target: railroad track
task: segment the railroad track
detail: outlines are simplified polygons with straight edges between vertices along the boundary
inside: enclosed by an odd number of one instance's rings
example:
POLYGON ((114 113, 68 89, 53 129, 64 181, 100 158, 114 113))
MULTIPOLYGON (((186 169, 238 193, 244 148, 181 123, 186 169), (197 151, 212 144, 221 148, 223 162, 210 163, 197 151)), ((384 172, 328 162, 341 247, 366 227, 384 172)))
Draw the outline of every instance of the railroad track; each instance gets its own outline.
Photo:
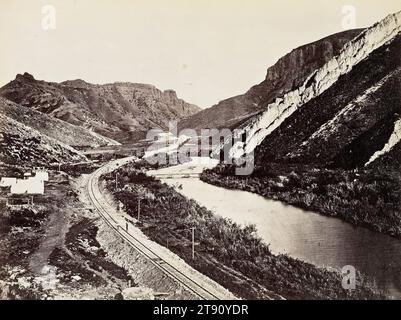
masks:
POLYGON ((184 287, 201 299, 210 300, 228 299, 233 298, 227 295, 214 293, 207 289, 200 283, 178 269, 167 261, 155 251, 149 247, 140 239, 129 233, 125 230, 122 223, 118 221, 117 217, 115 218, 108 212, 113 210, 101 194, 99 187, 99 179, 102 173, 105 172, 108 166, 115 166, 114 170, 120 166, 126 163, 133 158, 129 158, 123 159, 122 164, 118 164, 119 160, 111 162, 96 170, 89 178, 87 186, 89 197, 94 207, 105 222, 122 238, 159 269, 165 273, 168 276, 179 283, 184 287))

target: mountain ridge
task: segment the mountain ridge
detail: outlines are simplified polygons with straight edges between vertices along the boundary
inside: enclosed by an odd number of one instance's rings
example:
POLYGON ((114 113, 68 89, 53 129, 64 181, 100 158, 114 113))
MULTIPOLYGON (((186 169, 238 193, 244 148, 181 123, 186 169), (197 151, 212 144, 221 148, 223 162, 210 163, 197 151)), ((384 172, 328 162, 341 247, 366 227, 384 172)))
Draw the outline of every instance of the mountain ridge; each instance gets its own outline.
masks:
POLYGON ((190 128, 198 129, 207 128, 235 128, 243 122, 260 112, 264 108, 266 104, 271 103, 275 98, 280 96, 300 84, 312 71, 321 66, 331 58, 340 52, 343 46, 349 41, 357 36, 364 29, 354 29, 333 34, 313 42, 306 44, 294 49, 282 57, 274 64, 267 69, 265 79, 260 83, 251 87, 246 93, 223 100, 211 107, 203 110, 190 117, 179 122, 179 129, 190 128))
POLYGON ((147 130, 154 128, 168 129, 168 122, 181 119, 198 112, 201 108, 178 98, 175 90, 167 90, 161 91, 152 85, 124 82, 117 82, 109 84, 91 84, 81 79, 69 80, 59 83, 36 80, 30 73, 18 74, 14 80, 0 88, 0 95, 18 104, 34 109, 75 125, 87 128, 109 138, 123 142, 145 136, 147 130))
POLYGON ((338 218, 359 227, 363 227, 400 238, 401 234, 401 219, 400 215, 401 193, 401 11, 389 16, 365 30, 358 36, 345 45, 341 53, 311 74, 301 86, 277 99, 256 116, 241 124, 235 140, 231 135, 212 155, 219 158, 229 148, 233 159, 245 157, 248 169, 244 176, 237 174, 237 163, 224 162, 212 170, 207 171, 200 177, 205 181, 222 187, 245 190, 307 210, 338 218))
POLYGON ((279 127, 285 120, 301 107, 320 95, 336 83, 341 76, 348 73, 371 53, 385 44, 394 40, 401 29, 401 11, 389 16, 365 30, 358 36, 346 44, 339 54, 327 62, 320 68, 314 71, 305 81, 302 86, 295 89, 278 98, 272 103, 267 106, 260 114, 243 125, 240 131, 236 133, 237 140, 246 134, 246 140, 237 142, 231 149, 231 154, 236 158, 240 157, 253 151, 265 138, 279 127))

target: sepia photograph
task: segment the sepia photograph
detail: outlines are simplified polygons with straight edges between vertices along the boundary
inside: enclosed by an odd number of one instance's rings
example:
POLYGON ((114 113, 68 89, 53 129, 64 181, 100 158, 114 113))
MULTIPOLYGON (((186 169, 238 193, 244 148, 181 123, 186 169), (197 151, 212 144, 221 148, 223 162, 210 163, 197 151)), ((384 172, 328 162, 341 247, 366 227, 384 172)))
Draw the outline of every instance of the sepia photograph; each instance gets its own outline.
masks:
POLYGON ((282 300, 401 300, 401 4, 399 0, 247 0, 0 0, 0 300, 128 300, 138 306, 151 299, 149 316, 185 318, 218 315, 250 317, 253 301, 282 300))

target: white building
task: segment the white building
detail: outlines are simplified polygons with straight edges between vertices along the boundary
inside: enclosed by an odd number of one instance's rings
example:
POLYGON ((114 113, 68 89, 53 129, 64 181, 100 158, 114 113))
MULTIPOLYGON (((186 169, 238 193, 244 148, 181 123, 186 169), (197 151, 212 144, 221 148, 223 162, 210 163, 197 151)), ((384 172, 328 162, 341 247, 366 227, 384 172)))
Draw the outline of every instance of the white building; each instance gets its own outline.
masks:
POLYGON ((48 172, 43 170, 36 171, 34 177, 30 172, 25 173, 23 179, 4 177, 2 177, 0 183, 0 187, 10 187, 11 194, 44 194, 44 182, 48 181, 49 177, 48 172))
POLYGON ((18 179, 16 184, 12 185, 10 190, 12 194, 44 194, 44 181, 39 179, 36 177, 30 177, 27 179, 18 179))
POLYGON ((47 181, 49 180, 49 176, 48 172, 43 170, 40 170, 35 172, 35 177, 43 181, 47 181))
POLYGON ((2 177, 0 181, 0 187, 10 187, 15 184, 16 184, 17 180, 17 178, 7 177, 2 177))

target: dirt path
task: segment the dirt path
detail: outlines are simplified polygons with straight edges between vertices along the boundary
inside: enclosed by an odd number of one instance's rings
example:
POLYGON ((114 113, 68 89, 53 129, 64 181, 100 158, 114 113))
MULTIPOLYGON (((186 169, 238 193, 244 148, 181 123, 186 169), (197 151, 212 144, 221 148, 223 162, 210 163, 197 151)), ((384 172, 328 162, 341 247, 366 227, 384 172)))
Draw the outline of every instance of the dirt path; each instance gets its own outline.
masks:
POLYGON ((29 269, 35 276, 42 275, 48 272, 49 269, 48 262, 49 257, 55 248, 64 245, 65 235, 69 228, 69 211, 68 182, 68 176, 62 173, 51 172, 49 181, 45 187, 45 194, 43 197, 44 204, 48 213, 48 217, 47 220, 42 228, 44 230, 44 234, 36 251, 31 256, 29 260, 29 269))
POLYGON ((45 273, 48 268, 48 260, 50 255, 56 247, 62 246, 64 243, 65 235, 69 228, 68 220, 66 216, 66 212, 58 208, 54 208, 54 210, 51 214, 48 221, 44 227, 45 231, 45 235, 42 242, 40 244, 38 249, 31 257, 29 263, 29 268, 34 274, 39 275, 45 273))

